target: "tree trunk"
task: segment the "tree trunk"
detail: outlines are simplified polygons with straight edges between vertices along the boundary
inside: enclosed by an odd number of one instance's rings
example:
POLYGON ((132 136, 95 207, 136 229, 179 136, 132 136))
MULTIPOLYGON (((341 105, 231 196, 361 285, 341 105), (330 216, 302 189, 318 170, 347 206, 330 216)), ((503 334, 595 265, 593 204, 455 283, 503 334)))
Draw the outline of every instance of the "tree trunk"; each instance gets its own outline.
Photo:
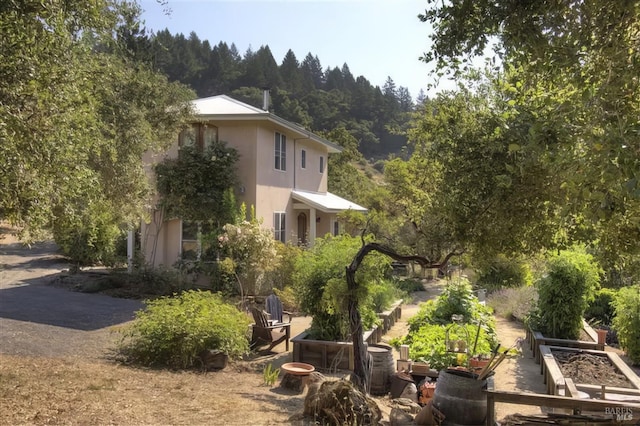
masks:
POLYGON ((350 264, 346 269, 346 276, 348 291, 348 309, 351 335, 354 352, 354 372, 352 376, 352 383, 362 391, 368 393, 371 366, 368 361, 368 355, 366 347, 363 341, 363 328, 359 308, 359 302, 357 298, 358 283, 356 282, 355 275, 358 268, 366 256, 372 251, 376 251, 386 255, 397 261, 408 262, 417 262, 423 267, 443 269, 451 258, 458 253, 449 253, 441 263, 435 263, 422 256, 413 255, 407 256, 401 255, 389 248, 376 243, 367 243, 362 246, 350 264))

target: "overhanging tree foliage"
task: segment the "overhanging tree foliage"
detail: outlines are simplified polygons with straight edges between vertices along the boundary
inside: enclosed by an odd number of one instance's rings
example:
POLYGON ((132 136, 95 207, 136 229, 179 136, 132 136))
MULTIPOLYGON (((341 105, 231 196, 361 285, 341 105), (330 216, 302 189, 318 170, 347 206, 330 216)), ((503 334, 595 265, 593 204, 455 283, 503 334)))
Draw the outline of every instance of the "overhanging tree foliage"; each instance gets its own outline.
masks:
MULTIPOLYGON (((0 74, 0 216, 25 228, 24 237, 52 226, 58 235, 74 232, 78 235, 95 235, 95 232, 77 232, 83 227, 97 226, 91 211, 106 213, 101 219, 109 218, 107 226, 131 223, 141 215, 148 188, 142 162, 143 152, 164 148, 173 141, 180 127, 190 112, 186 101, 194 96, 192 92, 152 71, 129 49, 131 39, 145 38, 139 30, 139 11, 135 5, 118 1, 64 2, 50 1, 9 1, 0 6, 0 49, 3 53, 0 74)), ((75 243, 89 245, 91 241, 83 240, 75 243)))
POLYGON ((523 2, 481 0, 444 2, 429 0, 427 10, 419 17, 434 26, 430 51, 423 59, 436 62, 440 72, 449 71, 459 73, 467 67, 470 59, 492 47, 504 66, 502 84, 508 95, 510 105, 530 110, 528 131, 521 133, 520 143, 513 147, 513 152, 523 157, 540 151, 540 141, 549 140, 553 154, 544 160, 552 166, 560 181, 558 189, 567 193, 561 214, 574 229, 581 226, 574 221, 587 220, 595 233, 585 238, 597 242, 603 258, 616 267, 628 267, 631 258, 639 253, 640 222, 640 125, 637 118, 640 114, 640 9, 636 1, 621 2, 572 0, 523 2))

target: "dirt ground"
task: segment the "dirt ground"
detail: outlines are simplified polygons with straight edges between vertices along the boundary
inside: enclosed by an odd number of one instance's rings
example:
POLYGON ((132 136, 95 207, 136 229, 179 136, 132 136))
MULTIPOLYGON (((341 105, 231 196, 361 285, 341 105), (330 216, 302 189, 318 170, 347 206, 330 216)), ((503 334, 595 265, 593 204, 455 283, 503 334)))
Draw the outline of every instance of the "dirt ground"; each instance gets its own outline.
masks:
MULTIPOLYGON (((49 243, 26 248, 7 234, 8 228, 0 228, 0 235, 4 232, 4 238, 0 240, 0 408, 0 424, 97 424, 138 424, 251 425, 300 424, 290 418, 302 411, 304 396, 282 388, 277 383, 273 386, 264 386, 262 371, 269 364, 278 367, 292 359, 282 343, 268 355, 255 355, 245 360, 236 362, 219 372, 177 372, 128 367, 114 362, 112 356, 118 335, 117 330, 131 318, 139 303, 120 299, 102 300, 107 296, 81 294, 82 299, 72 297, 80 294, 46 285, 68 265, 55 253, 55 246, 49 243), (42 294, 51 298, 61 298, 64 310, 56 310, 52 306, 35 303, 42 294), (97 302, 90 309, 97 314, 85 319, 81 306, 97 302)), ((494 388, 504 390, 545 393, 542 376, 527 347, 521 357, 507 358, 499 367, 494 378, 494 388)), ((383 342, 407 332, 406 320, 418 311, 418 303, 436 296, 443 285, 431 281, 422 292, 415 293, 415 300, 403 306, 401 320, 384 336, 383 342)), ((509 346, 526 334, 518 324, 497 318, 498 336, 504 346, 509 346)), ((498 419, 515 412, 525 414, 540 413, 540 408, 497 404, 498 419)), ((309 317, 295 317, 292 322, 292 337, 303 331, 311 324, 309 317)), ((392 404, 387 396, 375 399, 387 418, 392 404)))

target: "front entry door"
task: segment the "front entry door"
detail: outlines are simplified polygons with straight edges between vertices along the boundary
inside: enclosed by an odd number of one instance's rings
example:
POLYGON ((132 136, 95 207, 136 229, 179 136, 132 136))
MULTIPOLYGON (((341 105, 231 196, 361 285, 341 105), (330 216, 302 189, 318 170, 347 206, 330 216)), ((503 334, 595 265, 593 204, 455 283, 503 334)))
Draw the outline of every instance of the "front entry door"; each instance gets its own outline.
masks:
POLYGON ((307 217, 305 213, 299 213, 298 218, 298 240, 299 244, 304 245, 308 244, 307 243, 307 217))

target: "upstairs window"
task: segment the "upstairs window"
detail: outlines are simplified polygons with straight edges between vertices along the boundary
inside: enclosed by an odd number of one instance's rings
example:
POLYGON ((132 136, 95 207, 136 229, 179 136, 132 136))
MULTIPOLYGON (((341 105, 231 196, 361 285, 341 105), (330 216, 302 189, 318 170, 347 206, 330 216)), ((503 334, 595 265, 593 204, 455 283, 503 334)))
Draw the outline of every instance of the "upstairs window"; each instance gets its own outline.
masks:
POLYGON ((209 148, 218 141, 218 131, 217 127, 206 123, 194 123, 180 133, 179 138, 179 147, 194 147, 201 151, 203 151, 209 148))
POLYGON ((322 173, 324 173, 324 157, 322 156, 320 156, 319 168, 319 172, 322 173))
POLYGON ((275 136, 275 169, 277 170, 286 171, 286 136, 276 131, 275 136))
POLYGON ((286 214, 283 212, 274 212, 274 237, 275 239, 284 243, 286 242, 285 224, 286 214))
POLYGON ((301 168, 304 169, 306 168, 306 150, 302 149, 304 150, 301 150, 301 168))

